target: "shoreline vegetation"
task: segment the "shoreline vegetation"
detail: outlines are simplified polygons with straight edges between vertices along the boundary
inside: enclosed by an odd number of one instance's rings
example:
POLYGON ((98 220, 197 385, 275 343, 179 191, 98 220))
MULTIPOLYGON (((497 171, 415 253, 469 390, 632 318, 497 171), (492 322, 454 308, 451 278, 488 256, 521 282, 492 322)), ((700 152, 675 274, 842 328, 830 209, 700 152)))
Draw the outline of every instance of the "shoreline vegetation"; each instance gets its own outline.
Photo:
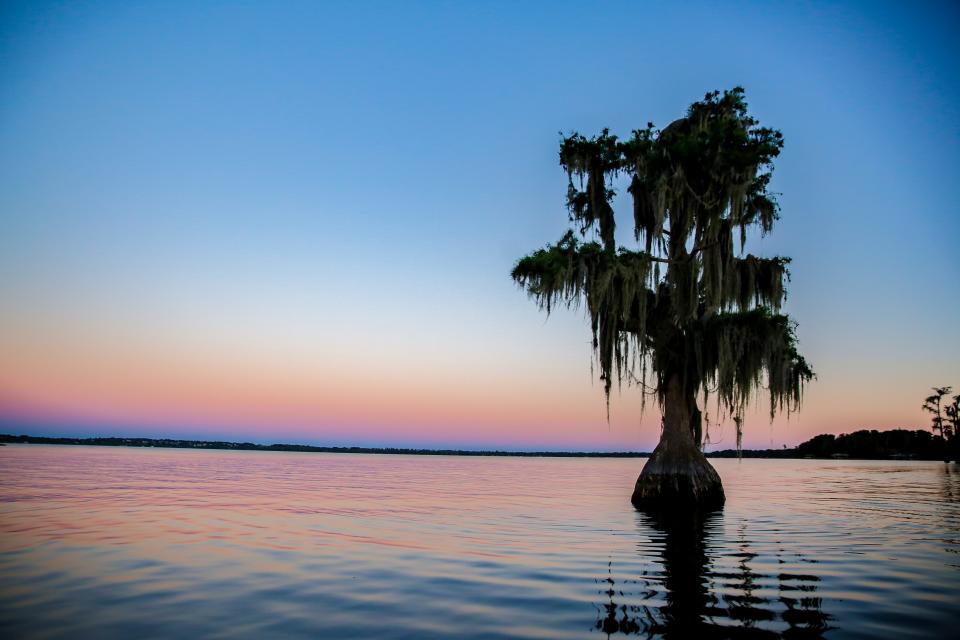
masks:
MULTIPOLYGON (((384 447, 360 447, 320 446, 297 444, 262 444, 239 442, 156 438, 96 437, 82 438, 0 434, 0 444, 32 444, 176 448, 222 450, 267 451, 396 455, 426 455, 546 457, 633 458, 648 458, 651 452, 530 451, 439 449, 384 447)), ((744 450, 738 453, 736 449, 707 452, 706 457, 723 458, 761 458, 778 459, 805 458, 824 459, 841 458, 874 460, 881 459, 944 460, 948 453, 947 443, 940 437, 923 430, 894 429, 889 431, 861 430, 837 436, 830 434, 819 435, 793 448, 744 450)))

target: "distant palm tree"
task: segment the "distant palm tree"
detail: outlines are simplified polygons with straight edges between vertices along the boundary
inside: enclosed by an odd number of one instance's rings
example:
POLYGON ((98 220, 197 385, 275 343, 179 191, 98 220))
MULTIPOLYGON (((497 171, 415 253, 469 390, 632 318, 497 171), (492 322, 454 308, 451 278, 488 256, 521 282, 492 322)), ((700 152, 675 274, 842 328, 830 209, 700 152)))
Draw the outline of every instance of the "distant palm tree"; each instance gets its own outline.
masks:
POLYGON ((944 422, 944 429, 947 433, 947 437, 954 438, 960 436, 960 394, 953 396, 953 402, 945 407, 944 412, 946 415, 946 419, 944 422))
POLYGON ((944 430, 944 421, 942 413, 942 398, 951 392, 951 387, 932 388, 934 394, 927 397, 922 405, 922 409, 933 414, 932 421, 932 430, 939 433, 940 437, 946 437, 950 434, 946 434, 944 430))

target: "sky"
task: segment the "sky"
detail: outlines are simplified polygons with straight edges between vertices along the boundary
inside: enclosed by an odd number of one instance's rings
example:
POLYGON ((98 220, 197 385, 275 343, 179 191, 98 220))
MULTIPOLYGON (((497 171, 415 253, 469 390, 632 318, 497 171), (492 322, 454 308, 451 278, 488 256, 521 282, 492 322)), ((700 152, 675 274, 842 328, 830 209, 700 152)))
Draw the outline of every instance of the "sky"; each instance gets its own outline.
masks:
MULTIPOLYGON (((660 412, 630 386, 613 396, 609 423, 601 384, 591 372, 590 334, 582 310, 556 310, 548 319, 508 277, 517 258, 560 237, 569 225, 564 204, 567 177, 557 163, 560 132, 598 133, 604 126, 624 136, 650 121, 664 127, 707 91, 743 85, 753 115, 786 137, 771 188, 779 194, 783 217, 771 235, 747 243, 751 253, 793 257, 786 310, 797 322, 801 350, 816 371, 800 413, 770 420, 762 400, 746 414, 744 447, 788 447, 819 434, 864 428, 927 428, 920 404, 931 386, 960 385, 960 40, 960 8, 954 3, 614 3, 28 2, 0 4, 0 431, 41 435, 121 435, 332 444, 519 449, 651 450, 659 436, 660 412)), ((711 427, 711 450, 734 447, 732 425, 711 427)))

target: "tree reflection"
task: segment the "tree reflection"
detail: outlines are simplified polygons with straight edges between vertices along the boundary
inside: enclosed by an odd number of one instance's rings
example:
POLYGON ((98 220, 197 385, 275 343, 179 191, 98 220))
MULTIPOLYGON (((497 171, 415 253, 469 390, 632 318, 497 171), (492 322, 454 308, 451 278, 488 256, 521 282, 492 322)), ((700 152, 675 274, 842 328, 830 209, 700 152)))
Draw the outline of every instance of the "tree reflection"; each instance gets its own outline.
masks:
MULTIPOLYGON (((960 463, 944 464, 942 470, 942 494, 946 504, 940 506, 938 510, 938 519, 941 524, 940 529, 944 534, 944 550, 949 554, 960 554, 960 520, 956 516, 955 509, 950 508, 960 501, 960 463)), ((960 568, 960 561, 957 560, 957 556, 953 555, 948 563, 952 566, 960 568)))
MULTIPOLYGON (((735 567, 725 571, 716 566, 719 554, 711 552, 707 533, 722 525, 722 514, 715 512, 680 516, 640 514, 638 525, 658 547, 660 567, 642 572, 637 579, 615 581, 612 560, 605 578, 597 581, 604 587, 595 628, 609 637, 618 634, 671 638, 818 638, 831 628, 828 615, 822 612, 822 600, 816 595, 818 576, 804 574, 758 572, 753 565, 756 554, 751 550, 744 527, 738 532, 736 549, 725 557, 735 559, 735 567)), ((778 562, 783 563, 782 552, 778 552, 778 562)), ((649 547, 644 547, 641 552, 649 555, 649 547)))
POLYGON ((942 479, 943 495, 948 503, 956 502, 960 502, 960 463, 947 463, 942 466, 942 479))

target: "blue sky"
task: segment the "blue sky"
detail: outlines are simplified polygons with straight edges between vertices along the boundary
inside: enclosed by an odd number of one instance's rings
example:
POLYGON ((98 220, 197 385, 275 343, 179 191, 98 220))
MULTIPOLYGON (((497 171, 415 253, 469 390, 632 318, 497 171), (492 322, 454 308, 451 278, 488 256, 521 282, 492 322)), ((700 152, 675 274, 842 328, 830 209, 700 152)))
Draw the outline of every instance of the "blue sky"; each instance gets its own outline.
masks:
POLYGON ((645 445, 656 439, 656 415, 639 416, 628 390, 606 426, 600 389, 590 383, 588 327, 574 311, 544 319, 507 277, 515 258, 559 237, 566 227, 565 177, 557 163, 559 132, 595 133, 606 126, 623 135, 651 121, 663 127, 708 90, 744 85, 753 114, 783 132, 787 143, 774 172, 784 216, 770 237, 755 240, 749 251, 793 257, 788 311, 798 320, 801 346, 819 374, 800 418, 768 428, 759 408, 746 444, 790 443, 815 433, 864 427, 921 426, 920 400, 930 385, 960 384, 960 341, 957 337, 960 217, 960 53, 955 36, 960 10, 953 3, 598 3, 149 3, 10 3, 0 8, 0 351, 0 411, 22 422, 101 425, 104 432, 174 430, 231 434, 228 393, 193 399, 162 376, 197 375, 195 387, 264 393, 247 430, 265 439, 614 448, 645 445), (336 381, 353 403, 377 405, 363 415, 283 394, 291 379, 320 395, 336 381), (164 371, 126 388, 131 369, 164 371))

